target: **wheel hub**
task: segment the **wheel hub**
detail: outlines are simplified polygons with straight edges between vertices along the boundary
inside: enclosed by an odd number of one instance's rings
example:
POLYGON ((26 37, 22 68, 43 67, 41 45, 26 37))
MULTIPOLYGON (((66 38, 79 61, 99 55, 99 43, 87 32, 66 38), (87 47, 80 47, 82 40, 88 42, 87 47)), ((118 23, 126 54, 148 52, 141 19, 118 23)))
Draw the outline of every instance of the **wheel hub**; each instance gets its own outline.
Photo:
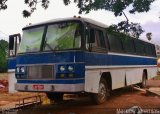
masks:
POLYGON ((102 83, 100 83, 99 88, 98 94, 99 98, 101 101, 105 100, 106 96, 106 88, 104 84, 102 83))

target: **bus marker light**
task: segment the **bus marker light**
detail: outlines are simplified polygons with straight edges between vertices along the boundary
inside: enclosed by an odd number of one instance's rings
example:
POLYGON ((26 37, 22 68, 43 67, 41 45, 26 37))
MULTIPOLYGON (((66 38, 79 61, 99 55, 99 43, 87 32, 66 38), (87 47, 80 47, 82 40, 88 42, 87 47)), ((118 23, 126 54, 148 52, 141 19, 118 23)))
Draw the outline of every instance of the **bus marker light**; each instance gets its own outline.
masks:
POLYGON ((74 75, 72 74, 68 74, 68 77, 72 78, 74 75))
POLYGON ((64 78, 65 76, 65 74, 60 74, 60 78, 64 78))

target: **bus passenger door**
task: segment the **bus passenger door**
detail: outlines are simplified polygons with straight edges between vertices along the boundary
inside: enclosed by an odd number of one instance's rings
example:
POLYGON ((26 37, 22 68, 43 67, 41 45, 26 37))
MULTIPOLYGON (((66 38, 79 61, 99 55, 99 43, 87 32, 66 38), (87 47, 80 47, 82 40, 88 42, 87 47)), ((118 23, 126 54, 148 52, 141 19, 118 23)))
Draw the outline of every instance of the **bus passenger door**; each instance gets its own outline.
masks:
POLYGON ((12 34, 14 35, 10 35, 9 38, 9 57, 15 57, 17 53, 17 50, 21 41, 21 35, 19 34, 12 34))
POLYGON ((15 85, 16 81, 15 74, 16 62, 16 58, 17 50, 21 41, 21 37, 20 34, 13 34, 15 35, 10 35, 9 38, 9 44, 8 57, 7 62, 8 60, 8 80, 9 84, 8 91, 9 93, 13 93, 16 92, 14 85, 15 85))

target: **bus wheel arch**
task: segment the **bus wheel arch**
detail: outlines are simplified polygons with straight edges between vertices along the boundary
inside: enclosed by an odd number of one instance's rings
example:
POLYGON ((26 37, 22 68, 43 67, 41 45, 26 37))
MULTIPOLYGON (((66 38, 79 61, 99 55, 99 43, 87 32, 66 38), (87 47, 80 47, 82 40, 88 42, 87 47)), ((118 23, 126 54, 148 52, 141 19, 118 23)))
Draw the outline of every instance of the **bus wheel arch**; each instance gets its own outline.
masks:
POLYGON ((103 77, 106 81, 110 91, 112 90, 112 80, 110 72, 103 72, 101 76, 102 79, 103 77))
POLYGON ((94 93, 90 95, 93 95, 91 96, 93 100, 96 104, 101 104, 105 102, 108 98, 110 95, 110 91, 112 88, 112 84, 111 77, 110 73, 102 73, 99 83, 98 93, 94 93))

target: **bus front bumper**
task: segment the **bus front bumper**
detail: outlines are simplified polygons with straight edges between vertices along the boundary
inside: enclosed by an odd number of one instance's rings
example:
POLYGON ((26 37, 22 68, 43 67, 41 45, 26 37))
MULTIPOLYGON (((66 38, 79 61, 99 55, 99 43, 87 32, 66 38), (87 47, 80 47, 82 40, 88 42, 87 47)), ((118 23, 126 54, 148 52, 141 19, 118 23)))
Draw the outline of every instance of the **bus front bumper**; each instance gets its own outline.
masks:
POLYGON ((28 92, 26 91, 35 92, 80 92, 84 91, 84 83, 76 84, 20 84, 16 83, 15 85, 15 89, 18 91, 24 91, 28 92))

